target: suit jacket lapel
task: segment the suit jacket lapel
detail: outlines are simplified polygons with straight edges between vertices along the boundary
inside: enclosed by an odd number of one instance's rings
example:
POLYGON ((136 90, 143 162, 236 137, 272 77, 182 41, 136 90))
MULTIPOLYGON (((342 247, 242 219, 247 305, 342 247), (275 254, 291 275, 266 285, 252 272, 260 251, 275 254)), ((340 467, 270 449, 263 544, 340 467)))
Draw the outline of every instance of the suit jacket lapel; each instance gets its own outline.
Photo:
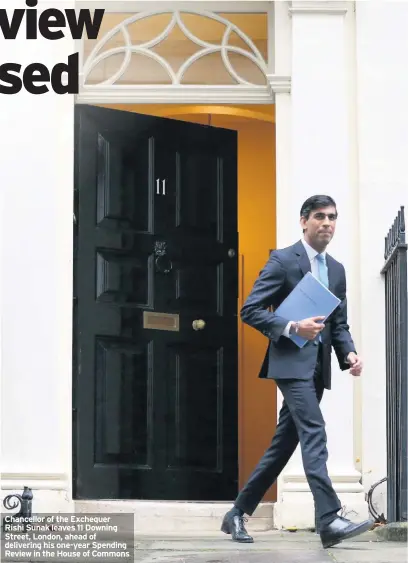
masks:
POLYGON ((305 249, 304 246, 301 241, 299 241, 294 245, 294 249, 297 256, 299 265, 304 276, 307 272, 311 272, 311 266, 309 258, 305 249))
MULTIPOLYGON (((307 272, 311 272, 311 266, 309 258, 302 242, 298 241, 294 246, 294 249, 298 260, 299 266, 304 276, 307 272)), ((336 280, 335 264, 333 260, 329 254, 326 254, 326 262, 328 270, 329 290, 334 293, 335 282, 336 280)))
POLYGON ((334 294, 335 278, 334 263, 330 255, 326 254, 326 262, 328 270, 329 290, 334 294))

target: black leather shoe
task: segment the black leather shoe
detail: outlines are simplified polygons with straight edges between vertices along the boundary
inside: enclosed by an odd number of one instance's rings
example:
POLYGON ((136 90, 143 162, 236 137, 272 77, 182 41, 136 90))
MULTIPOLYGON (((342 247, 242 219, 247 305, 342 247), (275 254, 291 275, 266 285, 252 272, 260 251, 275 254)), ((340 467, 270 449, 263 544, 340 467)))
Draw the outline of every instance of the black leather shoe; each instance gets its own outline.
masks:
POLYGON ((231 534, 233 541, 244 543, 253 543, 253 539, 247 532, 244 525, 244 521, 247 522, 247 519, 242 516, 229 512, 227 512, 224 517, 221 528, 221 531, 227 534, 231 534))
POLYGON ((341 517, 337 517, 333 522, 321 528, 320 533, 321 541, 324 548, 328 548, 337 544, 346 539, 354 537, 371 529, 374 523, 373 521, 367 520, 358 524, 353 523, 345 518, 341 517))

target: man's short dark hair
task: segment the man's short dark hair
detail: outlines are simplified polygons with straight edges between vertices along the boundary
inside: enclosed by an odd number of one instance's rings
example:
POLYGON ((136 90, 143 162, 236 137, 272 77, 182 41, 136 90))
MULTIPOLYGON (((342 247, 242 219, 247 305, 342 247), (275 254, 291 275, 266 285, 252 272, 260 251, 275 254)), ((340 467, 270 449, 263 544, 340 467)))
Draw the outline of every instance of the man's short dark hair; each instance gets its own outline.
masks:
POLYGON ((311 212, 315 210, 332 206, 336 208, 337 213, 337 209, 335 201, 329 196, 325 195, 316 195, 312 196, 305 201, 301 207, 300 216, 306 219, 310 218, 309 217, 311 212))

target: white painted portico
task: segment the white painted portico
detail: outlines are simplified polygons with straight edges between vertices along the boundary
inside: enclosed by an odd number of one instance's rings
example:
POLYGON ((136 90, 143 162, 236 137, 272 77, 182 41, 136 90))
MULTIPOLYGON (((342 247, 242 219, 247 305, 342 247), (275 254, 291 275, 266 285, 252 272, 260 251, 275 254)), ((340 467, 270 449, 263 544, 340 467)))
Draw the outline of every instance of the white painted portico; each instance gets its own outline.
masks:
MULTIPOLYGON (((405 68, 408 49, 408 4, 395 2, 338 2, 301 0, 290 2, 204 2, 207 12, 261 11, 269 13, 268 54, 265 86, 242 84, 237 86, 137 85, 120 89, 84 87, 78 97, 50 95, 34 96, 25 93, 1 98, 1 152, 0 183, 2 191, 1 253, 1 498, 28 485, 35 491, 34 512, 75 510, 72 494, 72 306, 73 128, 75 103, 153 103, 276 104, 277 247, 293 243, 300 235, 298 216, 301 203, 314 192, 332 195, 339 207, 339 225, 330 252, 345 265, 348 278, 349 321, 356 345, 366 364, 362 379, 357 381, 333 364, 333 388, 323 399, 322 406, 327 425, 330 476, 349 517, 355 521, 367 517, 365 495, 372 484, 386 475, 385 360, 383 285, 380 272, 383 261, 383 238, 400 205, 408 205, 408 182, 405 164, 408 152, 408 84, 401 69, 405 68)), ((278 498, 272 514, 260 506, 258 527, 309 527, 314 525, 314 505, 298 450, 278 482, 278 498)), ((136 511, 138 529, 148 532, 152 523, 145 515, 154 515, 156 529, 194 530, 204 522, 208 530, 219 530, 219 519, 226 506, 122 501, 119 509, 136 511)), ((78 49, 71 39, 54 42, 53 49, 44 39, 29 43, 18 39, 6 45, 7 59, 26 64, 38 59, 51 67, 78 49)), ((118 12, 149 10, 153 2, 120 1, 106 4, 118 12)), ((190 0, 179 7, 199 11, 204 4, 190 0)), ((169 9, 170 2, 154 2, 154 11, 169 9)), ((101 511, 116 504, 100 502, 90 508, 101 511)), ((385 511, 385 496, 379 499, 378 511, 385 511)), ((79 503, 76 508, 91 510, 83 503, 79 503)), ((96 5, 90 0, 84 6, 96 5)))

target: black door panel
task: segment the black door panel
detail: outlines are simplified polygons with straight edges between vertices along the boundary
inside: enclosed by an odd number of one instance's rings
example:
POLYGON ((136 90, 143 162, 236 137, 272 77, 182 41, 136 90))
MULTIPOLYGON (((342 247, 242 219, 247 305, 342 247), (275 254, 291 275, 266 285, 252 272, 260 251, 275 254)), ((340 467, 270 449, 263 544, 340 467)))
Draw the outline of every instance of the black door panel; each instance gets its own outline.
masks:
POLYGON ((235 132, 103 108, 76 106, 75 182, 76 206, 74 280, 76 300, 74 334, 74 469, 76 498, 99 499, 232 500, 238 487, 237 338, 237 141, 235 132))

